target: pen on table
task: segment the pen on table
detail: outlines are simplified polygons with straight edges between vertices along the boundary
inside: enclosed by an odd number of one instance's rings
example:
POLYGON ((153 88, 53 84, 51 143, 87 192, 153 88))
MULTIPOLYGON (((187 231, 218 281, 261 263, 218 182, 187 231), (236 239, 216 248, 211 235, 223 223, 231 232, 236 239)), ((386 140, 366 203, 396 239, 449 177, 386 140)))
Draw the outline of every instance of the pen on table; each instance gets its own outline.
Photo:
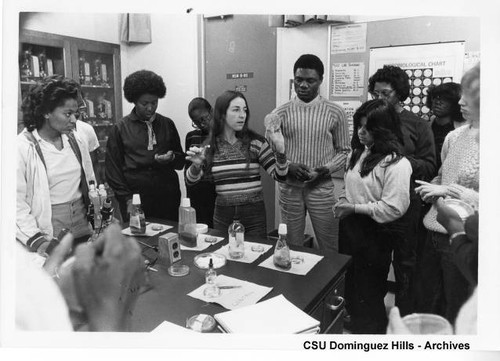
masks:
POLYGON ((223 333, 227 333, 221 326, 217 325, 217 328, 223 333))
POLYGON ((217 288, 222 289, 228 289, 239 288, 243 287, 240 285, 236 285, 232 286, 220 286, 217 288))
POLYGON ((158 246, 152 246, 148 244, 141 241, 137 240, 137 242, 146 247, 154 249, 156 251, 158 251, 158 246))

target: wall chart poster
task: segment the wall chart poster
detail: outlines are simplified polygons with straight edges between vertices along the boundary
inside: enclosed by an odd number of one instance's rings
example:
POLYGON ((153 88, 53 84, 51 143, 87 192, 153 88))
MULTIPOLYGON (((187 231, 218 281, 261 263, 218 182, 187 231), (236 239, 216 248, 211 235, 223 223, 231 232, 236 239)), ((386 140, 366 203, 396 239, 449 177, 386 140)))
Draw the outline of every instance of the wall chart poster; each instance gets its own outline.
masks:
POLYGON ((356 63, 333 63, 331 66, 331 76, 330 85, 331 83, 330 97, 335 96, 355 97, 362 96, 364 88, 364 76, 365 64, 361 62, 356 63))
POLYGON ((447 43, 443 43, 403 46, 376 48, 370 49, 369 75, 374 74, 376 70, 383 67, 383 65, 393 65, 398 66, 405 70, 409 77, 410 81, 410 96, 404 102, 404 108, 425 119, 430 119, 430 110, 426 105, 428 87, 432 85, 436 86, 443 83, 452 82, 460 83, 461 77, 463 73, 464 59, 464 42, 451 42, 447 43))

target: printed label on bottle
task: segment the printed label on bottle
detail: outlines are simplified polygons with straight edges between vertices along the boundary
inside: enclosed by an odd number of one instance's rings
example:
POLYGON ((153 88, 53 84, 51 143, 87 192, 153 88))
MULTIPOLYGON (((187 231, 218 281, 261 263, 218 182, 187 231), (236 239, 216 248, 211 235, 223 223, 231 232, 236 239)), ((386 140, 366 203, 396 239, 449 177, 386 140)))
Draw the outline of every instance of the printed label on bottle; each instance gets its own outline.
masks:
POLYGON ((130 228, 140 228, 140 218, 137 214, 136 216, 130 216, 130 220, 129 222, 130 228))

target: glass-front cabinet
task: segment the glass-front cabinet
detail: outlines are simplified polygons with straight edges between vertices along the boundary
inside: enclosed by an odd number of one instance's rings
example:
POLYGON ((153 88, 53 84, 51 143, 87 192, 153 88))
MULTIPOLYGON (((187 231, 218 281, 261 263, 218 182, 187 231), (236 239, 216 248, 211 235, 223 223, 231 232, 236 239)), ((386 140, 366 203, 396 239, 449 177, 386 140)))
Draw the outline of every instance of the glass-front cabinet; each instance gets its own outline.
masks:
MULTIPOLYGON (((20 34, 19 62, 20 95, 19 106, 30 85, 45 77, 55 74, 60 74, 75 79, 80 83, 82 91, 82 98, 85 105, 81 120, 93 126, 99 140, 100 147, 97 153, 98 162, 95 171, 99 179, 104 180, 104 164, 106 144, 109 129, 122 115, 120 63, 120 45, 28 30, 22 30, 20 34)), ((23 129, 21 115, 18 124, 18 133, 23 129)))

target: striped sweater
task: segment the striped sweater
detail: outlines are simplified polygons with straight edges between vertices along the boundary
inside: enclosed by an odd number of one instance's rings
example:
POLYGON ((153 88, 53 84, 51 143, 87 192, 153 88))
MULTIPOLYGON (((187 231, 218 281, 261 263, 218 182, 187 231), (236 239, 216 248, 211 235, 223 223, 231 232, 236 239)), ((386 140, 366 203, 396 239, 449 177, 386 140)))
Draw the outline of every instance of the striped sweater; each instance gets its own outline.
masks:
POLYGON ((268 142, 265 138, 253 139, 250 144, 250 163, 247 164, 244 147, 242 143, 239 139, 233 145, 220 138, 217 141, 218 150, 214 154, 212 167, 208 175, 201 171, 196 177, 191 171, 190 167, 186 173, 186 183, 188 186, 199 182, 204 176, 213 176, 217 195, 216 201, 216 205, 227 206, 239 205, 257 202, 264 200, 263 196, 260 172, 260 165, 264 168, 268 174, 276 180, 284 180, 288 171, 288 163, 284 157, 275 157, 268 142))
POLYGON ((277 108, 273 111, 279 115, 281 123, 281 129, 284 136, 287 155, 290 162, 305 164, 312 169, 323 166, 328 167, 331 173, 344 169, 347 156, 350 150, 350 144, 348 126, 346 115, 342 107, 318 95, 315 99, 308 103, 303 102, 297 97, 277 108))

